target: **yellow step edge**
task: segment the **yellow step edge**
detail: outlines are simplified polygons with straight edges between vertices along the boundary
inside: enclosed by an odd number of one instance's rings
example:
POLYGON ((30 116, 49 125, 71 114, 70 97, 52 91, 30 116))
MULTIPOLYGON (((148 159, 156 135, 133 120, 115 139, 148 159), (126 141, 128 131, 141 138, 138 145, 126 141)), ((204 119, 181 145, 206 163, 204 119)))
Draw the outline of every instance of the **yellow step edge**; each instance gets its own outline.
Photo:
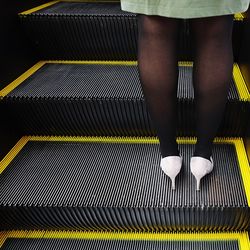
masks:
POLYGON ((4 232, 0 232, 0 248, 2 247, 6 239, 7 240, 9 238, 19 238, 17 239, 23 238, 27 238, 25 237, 29 234, 28 233, 27 231, 6 231, 4 232))
MULTIPOLYGON (((11 162, 22 149, 29 141, 49 141, 72 142, 88 142, 97 143, 95 142, 102 143, 138 143, 142 144, 144 143, 155 144, 159 144, 158 138, 154 137, 93 137, 87 137, 89 136, 84 137, 76 136, 77 137, 59 136, 23 136, 4 158, 0 163, 0 175, 6 169, 11 162)), ((239 164, 240 169, 244 187, 249 208, 250 206, 250 191, 249 187, 250 179, 250 168, 246 152, 242 138, 215 138, 213 143, 233 144, 235 147, 239 164)), ((196 138, 182 137, 177 137, 177 143, 182 144, 196 144, 196 138)))
MULTIPOLYGON (((98 3, 107 2, 105 3, 112 2, 121 2, 118 0, 99 0, 101 1, 95 0, 59 0, 55 1, 52 1, 42 5, 36 7, 25 11, 18 14, 22 15, 26 15, 31 14, 35 12, 43 9, 53 5, 59 2, 93 2, 98 3)), ((234 13, 234 19, 237 21, 243 21, 244 19, 244 14, 240 13, 236 13, 235 15, 234 13)))
POLYGON ((22 137, 16 144, 8 153, 0 162, 0 175, 7 167, 18 154, 26 144, 29 140, 29 137, 22 137))
POLYGON ((50 2, 49 2, 45 4, 38 6, 23 12, 19 13, 21 15, 27 15, 40 10, 46 8, 55 4, 61 1, 52 1, 50 2))
POLYGON ((250 186, 249 188, 250 182, 250 168, 248 159, 246 151, 243 140, 241 139, 239 139, 234 142, 235 143, 235 147, 237 154, 242 178, 245 190, 246 197, 248 202, 248 207, 250 207, 250 186))
MULTIPOLYGON (((3 97, 7 95, 33 74, 43 66, 46 64, 90 64, 111 65, 121 65, 134 66, 138 64, 137 61, 83 61, 78 61, 64 60, 66 61, 58 60, 49 60, 45 61, 41 61, 36 64, 15 80, 0 91, 0 97, 3 97)), ((250 94, 244 80, 239 67, 235 62, 233 70, 233 77, 240 99, 246 101, 250 101, 250 94)), ((177 64, 180 66, 193 66, 193 62, 187 61, 181 61, 177 64)))
POLYGON ((234 14, 234 19, 237 21, 242 21, 246 18, 245 17, 243 13, 238 13, 234 14))
POLYGON ((5 241, 10 238, 17 238, 35 239, 33 238, 42 239, 62 239, 93 240, 132 240, 163 241, 230 241, 234 240, 238 241, 241 250, 250 250, 249 238, 247 232, 232 232, 224 233, 220 232, 202 233, 196 232, 198 233, 131 233, 123 232, 119 233, 115 232, 92 232, 70 231, 11 231, 7 231, 3 233, 0 232, 0 247, 2 247, 5 241))
POLYGON ((1 232, 0 230, 0 249, 2 247, 5 241, 8 237, 6 236, 8 236, 8 232, 1 232))
POLYGON ((31 14, 35 12, 51 6, 57 3, 62 2, 98 2, 102 3, 103 1, 105 3, 110 2, 119 2, 119 0, 105 0, 107 1, 103 0, 99 1, 91 0, 63 0, 59 1, 61 0, 55 0, 57 1, 52 1, 33 8, 22 12, 18 14, 21 15, 27 15, 31 14))
POLYGON ((241 99, 245 101, 250 101, 250 94, 245 82, 244 78, 243 77, 240 69, 238 65, 238 64, 235 63, 233 69, 233 78, 237 88, 238 93, 241 99))
MULTIPOLYGON (((104 61, 93 60, 89 61, 88 60, 84 61, 80 61, 64 60, 48 60, 44 62, 46 63, 63 64, 98 64, 103 65, 101 64, 107 65, 105 64, 112 65, 126 65, 133 66, 138 65, 138 62, 136 61, 110 61, 112 60, 104 61)), ((177 65, 182 66, 193 66, 193 62, 187 61, 181 61, 177 63, 179 64, 177 65)))
POLYGON ((47 63, 44 61, 40 61, 28 70, 15 80, 0 91, 0 97, 4 97, 17 87, 24 81, 32 75, 44 65, 47 63))

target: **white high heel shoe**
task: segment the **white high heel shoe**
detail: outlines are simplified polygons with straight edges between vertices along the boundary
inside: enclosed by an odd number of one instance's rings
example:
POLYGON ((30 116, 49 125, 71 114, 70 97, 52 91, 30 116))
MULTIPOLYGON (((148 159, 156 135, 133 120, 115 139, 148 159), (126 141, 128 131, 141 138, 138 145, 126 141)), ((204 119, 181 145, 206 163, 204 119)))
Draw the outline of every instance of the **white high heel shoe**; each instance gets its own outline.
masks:
POLYGON ((191 171, 194 176, 195 176, 197 183, 197 191, 200 190, 200 181, 204 176, 208 174, 213 170, 214 164, 212 157, 211 156, 209 161, 208 159, 202 157, 194 156, 196 157, 191 157, 190 166, 191 171))
POLYGON ((181 169, 182 165, 182 157, 180 156, 168 156, 163 158, 162 157, 160 164, 161 168, 166 175, 169 176, 172 182, 172 188, 174 191, 175 187, 175 179, 176 177, 179 173, 181 169))

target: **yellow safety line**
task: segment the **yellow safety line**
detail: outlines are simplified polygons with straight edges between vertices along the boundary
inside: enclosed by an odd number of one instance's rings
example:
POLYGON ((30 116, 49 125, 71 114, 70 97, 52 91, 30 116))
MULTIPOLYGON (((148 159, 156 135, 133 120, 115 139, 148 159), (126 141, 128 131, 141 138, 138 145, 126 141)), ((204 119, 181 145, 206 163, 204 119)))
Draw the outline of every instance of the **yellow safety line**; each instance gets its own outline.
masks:
MULTIPOLYGON (((153 144, 159 144, 159 139, 156 137, 106 137, 86 136, 30 136, 28 141, 48 141, 77 142, 86 142, 113 143, 126 143, 153 144)), ((197 140, 195 137, 177 137, 177 143, 182 144, 195 144, 197 140)), ((234 140, 238 140, 238 137, 237 139, 231 138, 215 138, 213 143, 227 143, 234 144, 234 140)))
POLYGON ((246 249, 250 249, 250 242, 248 234, 243 233, 243 234, 240 235, 240 249, 242 250, 246 249))
MULTIPOLYGON (((92 136, 25 136, 24 139, 28 141, 57 141, 68 142, 66 141, 75 142, 93 142, 114 143, 143 143, 158 144, 159 142, 158 138, 156 137, 108 137, 102 136, 104 137, 92 136)), ((176 141, 180 144, 195 144, 197 140, 195 137, 178 137, 176 141)), ((216 143, 226 143, 235 144, 234 142, 238 140, 238 138, 215 138, 214 141, 216 143)))
POLYGON ((245 142, 244 143, 247 154, 249 160, 250 162, 250 138, 245 138, 245 142))
POLYGON ((193 66, 193 62, 189 61, 181 61, 177 63, 179 64, 177 65, 182 66, 186 66, 190 67, 193 66))
POLYGON ((244 15, 241 13, 238 13, 234 14, 234 19, 237 21, 243 21, 244 19, 244 15))
POLYGON ((46 233, 46 231, 28 231, 26 237, 27 238, 33 238, 31 239, 36 238, 44 238, 44 237, 46 233))
POLYGON ((27 15, 40 10, 55 4, 61 1, 52 1, 47 3, 36 7, 23 12, 19 13, 19 15, 27 15))
POLYGON ((6 239, 7 240, 9 238, 27 238, 25 237, 29 234, 28 233, 27 231, 8 231, 4 232, 0 232, 0 248, 2 247, 6 239))
POLYGON ((87 137, 82 137, 78 136, 74 137, 68 137, 58 136, 54 137, 46 136, 32 136, 31 138, 30 136, 30 141, 49 141, 74 142, 95 142, 102 143, 138 143, 142 144, 145 143, 158 144, 159 142, 160 141, 156 138, 152 138, 134 137, 87 137))
POLYGON ((22 149, 29 140, 29 137, 22 137, 16 144, 9 152, 0 162, 0 174, 5 170, 10 163, 17 155, 22 149))
POLYGON ((7 238, 8 234, 8 232, 0 232, 0 249, 2 247, 4 243, 7 238))
POLYGON ((234 140, 234 141, 237 154, 240 168, 243 182, 245 190, 246 196, 248 203, 249 208, 250 206, 250 168, 248 158, 246 152, 246 151, 243 140, 239 138, 240 139, 234 140))
POLYGON ((33 238, 42 239, 63 239, 94 240, 132 240, 163 241, 223 241, 238 240, 239 244, 241 250, 250 250, 249 240, 248 236, 246 232, 241 232, 237 233, 233 232, 223 233, 221 232, 217 233, 213 232, 209 233, 153 233, 145 233, 109 232, 97 232, 63 231, 7 231, 0 234, 0 247, 3 246, 5 240, 9 238, 24 238, 28 239, 33 238))
POLYGON ((90 233, 86 232, 84 233, 78 232, 49 232, 45 234, 45 238, 68 238, 89 239, 124 240, 135 240, 168 241, 204 241, 204 240, 208 241, 221 240, 221 239, 225 241, 230 240, 240 240, 240 233, 124 233, 94 232, 90 233))
POLYGON ((18 86, 29 77, 33 74, 45 64, 45 62, 44 61, 40 61, 31 68, 24 73, 19 77, 0 91, 0 97, 4 97, 5 96, 18 86))
POLYGON ((19 15, 28 15, 40 10, 48 7, 60 2, 101 2, 99 3, 105 2, 103 3, 108 2, 119 2, 119 0, 108 0, 104 1, 106 0, 101 1, 89 0, 61 0, 63 1, 59 0, 55 0, 57 1, 52 1, 42 5, 36 7, 23 12, 19 13, 19 15))
POLYGON ((250 99, 250 94, 247 87, 238 64, 235 63, 234 65, 233 72, 233 76, 238 92, 241 99, 245 101, 249 101, 250 99))
MULTIPOLYGON (((95 142, 102 143, 138 143, 142 144, 145 143, 154 144, 158 144, 159 142, 158 138, 154 137, 93 137, 84 136, 82 137, 78 136, 74 137, 62 136, 25 136, 27 137, 22 137, 19 141, 6 156, 0 163, 0 174, 5 170, 10 163, 21 150, 25 145, 29 141, 49 141, 72 142, 88 142, 97 143, 95 142)), ((248 204, 250 208, 250 190, 248 186, 250 182, 250 169, 247 156, 245 149, 244 144, 241 138, 215 138, 213 143, 222 143, 233 144, 235 147, 238 159, 242 177, 244 187, 248 204)), ((196 143, 196 138, 178 137, 176 141, 180 144, 192 144, 196 143)))
MULTIPOLYGON (((96 61, 98 60, 92 61, 81 61, 63 60, 48 60, 44 62, 46 63, 50 63, 65 64, 94 64, 117 65, 129 65, 133 66, 138 64, 138 62, 136 61, 101 61, 96 61)), ((193 64, 193 62, 185 61, 181 61, 177 63, 179 64, 177 65, 182 66, 192 66, 193 64)))

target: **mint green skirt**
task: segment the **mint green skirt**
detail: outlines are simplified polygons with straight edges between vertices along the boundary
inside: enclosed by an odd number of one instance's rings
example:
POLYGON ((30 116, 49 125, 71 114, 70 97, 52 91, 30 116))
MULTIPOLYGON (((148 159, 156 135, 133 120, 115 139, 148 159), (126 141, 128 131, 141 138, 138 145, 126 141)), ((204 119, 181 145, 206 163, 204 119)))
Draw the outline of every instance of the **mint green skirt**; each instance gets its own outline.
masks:
POLYGON ((250 0, 121 0, 121 6, 122 10, 135 13, 141 14, 152 15, 156 15, 174 18, 184 18, 182 19, 216 16, 224 15, 233 14, 246 11, 248 8, 250 0))

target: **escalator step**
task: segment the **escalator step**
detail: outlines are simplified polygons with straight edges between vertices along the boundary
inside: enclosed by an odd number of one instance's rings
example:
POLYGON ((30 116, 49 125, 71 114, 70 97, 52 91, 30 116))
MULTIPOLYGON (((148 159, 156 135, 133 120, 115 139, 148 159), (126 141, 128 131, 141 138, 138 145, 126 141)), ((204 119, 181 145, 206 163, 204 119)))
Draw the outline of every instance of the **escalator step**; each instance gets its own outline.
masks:
POLYGON ((146 249, 151 250, 155 249, 182 250, 193 250, 197 249, 210 250, 250 250, 249 239, 247 233, 195 233, 197 234, 187 233, 172 234, 164 233, 123 233, 79 232, 44 232, 38 231, 24 232, 6 232, 2 239, 0 237, 0 245, 1 249, 6 250, 19 249, 17 250, 50 249, 70 249, 94 249, 104 250, 119 249, 146 249))
MULTIPOLYGON (((24 134, 41 135, 68 135, 127 136, 154 136, 155 132, 147 110, 142 91, 136 62, 130 62, 74 61, 58 62, 54 61, 46 62, 40 62, 22 76, 0 92, 6 115, 12 123, 19 122, 24 134)), ((234 76, 231 81, 227 104, 223 120, 217 136, 244 136, 249 112, 249 104, 250 96, 237 64, 234 65, 234 76)), ((179 121, 177 129, 178 136, 195 136, 194 95, 192 83, 192 64, 188 62, 180 62, 179 71, 178 96, 178 113, 179 121)))
MULTIPOLYGON (((119 2, 103 2, 77 1, 73 2, 56 1, 24 12, 19 15, 27 34, 33 42, 43 59, 66 60, 136 60, 137 48, 137 15, 132 13, 121 11, 119 2)), ((179 45, 179 52, 180 60, 192 60, 192 44, 191 33, 188 20, 185 20, 181 23, 179 45)), ((234 24, 233 37, 233 44, 235 61, 237 61, 240 45, 240 39, 242 31, 242 17, 236 15, 234 24)))
POLYGON ((183 169, 177 179, 176 190, 172 192, 169 178, 163 174, 159 167, 160 157, 158 140, 151 138, 54 137, 24 137, 1 163, 0 187, 1 191, 0 210, 0 229, 43 229, 54 230, 58 229, 79 230, 167 230, 211 230, 246 229, 250 227, 250 191, 248 187, 250 179, 250 170, 242 139, 217 139, 214 145, 213 156, 216 167, 210 176, 202 180, 201 191, 197 193, 195 180, 190 173, 189 160, 193 153, 195 140, 182 138, 178 140, 180 153, 184 158, 183 169))

